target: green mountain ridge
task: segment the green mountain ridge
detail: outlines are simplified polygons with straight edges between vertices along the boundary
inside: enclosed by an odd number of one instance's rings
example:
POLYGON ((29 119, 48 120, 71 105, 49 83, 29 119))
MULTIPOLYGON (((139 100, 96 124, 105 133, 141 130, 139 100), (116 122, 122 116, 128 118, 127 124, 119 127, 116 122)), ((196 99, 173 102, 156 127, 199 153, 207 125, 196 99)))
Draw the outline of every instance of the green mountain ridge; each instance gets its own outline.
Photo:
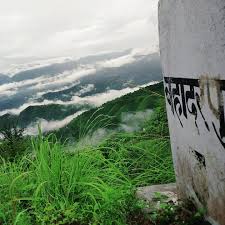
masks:
POLYGON ((65 105, 55 104, 44 105, 30 106, 25 109, 18 115, 13 115, 7 114, 0 117, 0 130, 3 129, 11 124, 15 124, 19 127, 26 128, 38 126, 37 122, 43 120, 50 121, 53 123, 57 123, 74 114, 81 111, 86 110, 86 111, 74 119, 67 125, 59 130, 53 131, 56 135, 56 136, 62 140, 67 140, 76 141, 87 134, 90 135, 99 129, 119 130, 121 123, 126 129, 126 126, 135 126, 136 120, 140 120, 140 113, 146 114, 147 110, 151 110, 153 109, 163 102, 163 85, 162 82, 138 90, 108 102, 97 108, 92 105, 86 104, 65 105), (131 120, 133 115, 135 121, 131 120), (123 120, 127 120, 125 125, 123 120))
POLYGON ((29 106, 18 115, 15 115, 7 114, 0 117, 0 129, 2 129, 6 126, 10 124, 16 124, 17 126, 25 128, 26 127, 33 123, 37 122, 39 119, 43 119, 49 121, 59 120, 63 120, 66 117, 76 113, 77 112, 83 110, 87 110, 91 108, 91 106, 87 104, 68 105, 52 104, 48 105, 30 106, 29 106))
POLYGON ((104 104, 100 107, 91 109, 85 112, 73 120, 66 126, 62 128, 55 132, 58 138, 60 138, 63 140, 69 139, 75 141, 82 137, 92 133, 101 128, 113 129, 117 129, 122 122, 122 114, 127 113, 142 112, 149 109, 154 109, 158 106, 164 104, 164 99, 163 84, 161 81, 160 83, 148 86, 139 90, 108 102, 104 104))

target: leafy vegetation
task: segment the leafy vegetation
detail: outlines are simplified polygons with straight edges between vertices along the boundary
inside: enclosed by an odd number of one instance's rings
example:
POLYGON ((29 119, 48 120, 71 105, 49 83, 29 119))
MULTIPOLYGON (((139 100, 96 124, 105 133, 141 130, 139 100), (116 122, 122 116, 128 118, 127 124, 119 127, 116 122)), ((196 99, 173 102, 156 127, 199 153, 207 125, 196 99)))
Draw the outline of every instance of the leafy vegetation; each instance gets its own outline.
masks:
POLYGON ((0 142, 0 156, 7 160, 12 161, 13 161, 18 157, 22 155, 27 149, 30 145, 30 141, 29 139, 24 137, 24 129, 20 128, 18 128, 16 124, 8 124, 8 125, 1 129, 0 131, 0 135, 1 135, 3 140, 1 141, 0 142))
POLYGON ((175 200, 175 202, 172 200, 167 196, 156 192, 152 203, 145 204, 149 211, 150 211, 149 216, 149 221, 151 225, 155 224, 160 225, 182 225, 180 224, 187 225, 208 225, 210 224, 204 221, 204 216, 206 212, 205 209, 196 209, 196 208, 191 201, 187 200, 186 202, 180 202, 180 203, 175 200))
POLYGON ((105 103, 101 107, 89 110, 85 112, 76 118, 65 127, 56 132, 56 135, 59 139, 64 140, 69 139, 73 142, 93 133, 100 128, 114 129, 118 128, 122 121, 122 115, 125 113, 130 112, 128 113, 134 112, 143 111, 147 109, 154 109, 161 105, 164 105, 163 82, 141 89, 133 93, 128 94, 112 101, 105 103))
MULTIPOLYGON (((71 132, 81 140, 83 136, 88 135, 100 127, 117 127, 120 122, 120 117, 123 110, 136 111, 135 101, 139 102, 138 106, 140 110, 146 107, 146 104, 150 104, 154 111, 144 124, 140 131, 128 133, 118 131, 109 135, 96 146, 74 143, 70 145, 58 141, 54 133, 44 137, 39 130, 39 137, 30 138, 30 152, 21 152, 19 157, 10 160, 2 154, 0 161, 0 225, 11 224, 15 225, 56 224, 77 225, 98 224, 110 225, 169 224, 173 224, 175 216, 166 205, 160 212, 155 212, 151 215, 143 213, 144 203, 135 197, 136 187, 147 185, 174 182, 174 175, 164 100, 160 93, 162 86, 154 85, 155 90, 144 89, 135 94, 140 97, 136 100, 132 94, 111 102, 96 110, 88 112, 70 124, 65 132, 61 133, 66 139, 66 132, 71 132), (150 97, 146 100, 146 91, 150 97), (102 113, 109 111, 108 116, 102 113)), ((13 146, 19 146, 16 141, 13 146)), ((2 139, 2 143, 8 140, 2 139)))

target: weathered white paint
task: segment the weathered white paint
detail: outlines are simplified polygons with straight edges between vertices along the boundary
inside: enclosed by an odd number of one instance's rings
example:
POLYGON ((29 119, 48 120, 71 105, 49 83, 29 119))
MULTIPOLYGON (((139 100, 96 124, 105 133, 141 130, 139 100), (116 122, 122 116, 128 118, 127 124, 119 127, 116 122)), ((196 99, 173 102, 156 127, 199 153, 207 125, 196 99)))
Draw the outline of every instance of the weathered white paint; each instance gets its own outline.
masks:
POLYGON ((180 78, 184 79, 165 79, 165 86, 167 102, 167 107, 175 167, 177 178, 177 184, 180 197, 185 198, 191 197, 199 207, 206 207, 208 211, 208 218, 214 224, 225 225, 225 133, 224 112, 225 90, 225 0, 160 0, 159 5, 159 21, 160 51, 164 77, 180 78), (187 112, 185 115, 185 108, 187 112))

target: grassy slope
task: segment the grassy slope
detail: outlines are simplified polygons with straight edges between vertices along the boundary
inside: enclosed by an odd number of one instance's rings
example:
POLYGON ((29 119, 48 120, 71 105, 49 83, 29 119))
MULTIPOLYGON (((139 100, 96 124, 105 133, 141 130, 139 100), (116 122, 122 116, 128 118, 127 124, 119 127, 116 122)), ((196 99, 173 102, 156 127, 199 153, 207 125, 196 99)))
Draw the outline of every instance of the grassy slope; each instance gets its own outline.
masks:
POLYGON ((147 109, 153 109, 158 106, 164 101, 163 97, 163 84, 159 83, 139 90, 133 93, 128 94, 124 96, 104 104, 100 107, 96 109, 92 109, 86 112, 79 116, 75 119, 69 124, 65 127, 59 130, 56 134, 58 138, 62 138, 64 140, 68 138, 73 139, 71 140, 76 140, 86 135, 89 133, 93 132, 99 128, 105 127, 113 129, 118 127, 121 122, 121 114, 128 112, 132 112, 143 111, 147 109))
MULTIPOLYGON (((83 146, 80 150, 74 146, 68 147, 56 142, 54 137, 43 138, 42 136, 32 140, 32 154, 28 154, 14 162, 7 162, 3 160, 0 166, 0 224, 16 224, 20 225, 33 224, 101 224, 108 225, 115 224, 122 225, 129 224, 129 215, 142 207, 134 196, 135 190, 137 186, 170 182, 174 181, 174 175, 168 135, 168 129, 163 98, 153 92, 160 93, 162 86, 158 85, 151 87, 151 93, 148 88, 126 96, 104 105, 104 111, 108 113, 114 105, 113 113, 117 113, 116 119, 120 118, 121 112, 128 111, 137 110, 137 106, 141 111, 149 103, 146 99, 147 92, 152 101, 151 107, 154 107, 154 114, 146 122, 144 131, 133 133, 120 133, 114 134, 102 142, 96 147, 83 146), (126 108, 123 103, 130 102, 126 108), (134 96, 138 96, 138 101, 134 96)), ((98 116, 92 112, 84 114, 83 118, 93 121, 98 116), (93 116, 92 120, 87 119, 93 116)), ((97 111, 101 116, 103 111, 99 112, 102 108, 97 111)))

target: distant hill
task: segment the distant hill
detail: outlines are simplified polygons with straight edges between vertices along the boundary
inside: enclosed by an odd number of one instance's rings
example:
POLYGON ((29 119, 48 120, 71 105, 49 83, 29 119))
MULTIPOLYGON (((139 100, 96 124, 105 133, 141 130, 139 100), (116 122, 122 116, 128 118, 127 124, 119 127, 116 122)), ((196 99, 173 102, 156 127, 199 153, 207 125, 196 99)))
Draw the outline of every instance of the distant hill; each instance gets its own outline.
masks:
MULTIPOLYGON (((78 59, 66 58, 51 59, 20 66, 13 70, 18 72, 10 77, 0 73, 0 129, 6 125, 12 123, 16 123, 21 127, 31 127, 33 131, 39 121, 43 122, 46 126, 46 131, 57 129, 66 125, 75 117, 84 111, 91 109, 115 98, 138 89, 142 86, 156 81, 158 82, 162 80, 162 74, 159 53, 153 53, 146 49, 129 49, 125 51, 108 53, 96 55, 92 55, 78 59)), ((129 102, 124 101, 124 110, 120 112, 132 111, 127 105, 129 102)), ((149 109, 146 103, 142 110, 149 109)), ((145 97, 141 96, 139 100, 143 102, 145 97)), ((109 116, 117 115, 115 110, 109 116)), ((139 110, 136 105, 134 111, 139 110)), ((76 133, 71 135, 76 137, 76 133)), ((112 108, 118 108, 110 106, 112 108)))
POLYGON ((86 104, 84 105, 66 105, 52 104, 50 105, 30 106, 28 107, 24 110, 18 115, 13 115, 7 114, 0 117, 0 129, 4 128, 6 125, 11 123, 16 124, 20 127, 26 127, 31 124, 34 123, 40 119, 43 119, 48 121, 55 120, 62 120, 66 117, 71 115, 81 110, 86 110, 90 109, 90 106, 86 104))
POLYGON ((107 53, 103 54, 86 56, 76 60, 72 60, 72 59, 61 62, 55 63, 49 65, 43 66, 39 65, 41 66, 37 68, 28 68, 27 70, 16 73, 12 78, 13 81, 20 81, 37 78, 43 76, 52 77, 50 76, 55 76, 64 72, 76 69, 79 65, 82 65, 93 64, 99 61, 108 60, 128 54, 132 51, 130 50, 125 50, 127 51, 117 52, 107 53))
POLYGON ((91 84, 95 87, 88 92, 80 94, 81 97, 89 96, 95 94, 104 92, 111 89, 120 90, 126 87, 134 87, 138 85, 142 85, 147 83, 151 81, 159 81, 162 79, 162 75, 161 66, 159 61, 159 57, 158 53, 142 56, 132 63, 123 65, 119 67, 103 68, 97 70, 95 74, 88 75, 80 78, 79 81, 79 85, 74 85, 74 86, 64 90, 56 92, 50 92, 43 94, 41 98, 42 100, 46 99, 51 100, 61 100, 66 101, 70 100, 73 95, 82 90, 82 88, 87 86, 91 84))
POLYGON ((7 83, 11 81, 10 77, 7 76, 3 74, 0 74, 0 85, 7 83))
MULTIPOLYGON (((125 51, 101 54, 88 56, 77 60, 67 59, 58 59, 57 63, 51 63, 54 62, 50 60, 45 62, 34 63, 33 67, 28 65, 20 68, 22 71, 19 72, 12 77, 0 76, 0 82, 5 83, 6 81, 9 85, 3 88, 0 94, 0 111, 1 115, 10 113, 10 110, 14 110, 24 105, 29 106, 35 105, 34 103, 39 103, 47 100, 54 104, 56 100, 63 101, 71 101, 74 96, 84 97, 107 92, 110 90, 121 90, 128 87, 131 88, 146 84, 152 81, 158 81, 162 80, 162 72, 160 62, 160 58, 158 53, 152 53, 144 50, 140 52, 136 50, 127 50, 125 51)), ((0 83, 0 91, 2 84, 0 83)))
MULTIPOLYGON (((66 118, 71 116, 76 113, 83 112, 82 114, 74 119, 72 117, 69 121, 73 120, 69 124, 55 132, 58 137, 64 140, 66 139, 75 140, 79 138, 82 133, 85 134, 93 132, 100 128, 117 129, 121 123, 123 119, 130 116, 129 114, 136 113, 143 113, 147 110, 153 109, 160 105, 160 103, 164 101, 163 94, 163 85, 162 82, 157 84, 149 86, 123 96, 112 101, 110 101, 97 108, 87 103, 68 105, 53 104, 45 105, 29 106, 18 115, 14 115, 6 114, 0 117, 0 129, 1 129, 10 124, 16 124, 20 127, 29 128, 30 126, 37 127, 37 122, 41 120, 48 122, 56 123, 62 121, 66 118)), ((135 121, 128 121, 128 123, 132 123, 135 121)))
POLYGON ((62 128, 55 132, 57 136, 63 140, 68 139, 72 140, 72 141, 76 140, 81 136, 86 136, 100 128, 115 129, 121 124, 122 120, 122 114, 127 113, 142 112, 149 109, 154 109, 160 105, 164 103, 164 97, 163 84, 161 81, 160 83, 143 88, 135 92, 126 95, 104 104, 101 107, 95 108, 85 112, 76 118, 66 126, 62 128))
POLYGON ((25 80, 37 78, 41 76, 50 76, 48 77, 54 76, 58 74, 60 74, 67 70, 71 70, 75 69, 77 65, 76 62, 72 61, 68 61, 70 62, 58 63, 38 68, 33 69, 29 69, 25 71, 20 72, 16 74, 12 77, 12 81, 16 82, 25 80))

